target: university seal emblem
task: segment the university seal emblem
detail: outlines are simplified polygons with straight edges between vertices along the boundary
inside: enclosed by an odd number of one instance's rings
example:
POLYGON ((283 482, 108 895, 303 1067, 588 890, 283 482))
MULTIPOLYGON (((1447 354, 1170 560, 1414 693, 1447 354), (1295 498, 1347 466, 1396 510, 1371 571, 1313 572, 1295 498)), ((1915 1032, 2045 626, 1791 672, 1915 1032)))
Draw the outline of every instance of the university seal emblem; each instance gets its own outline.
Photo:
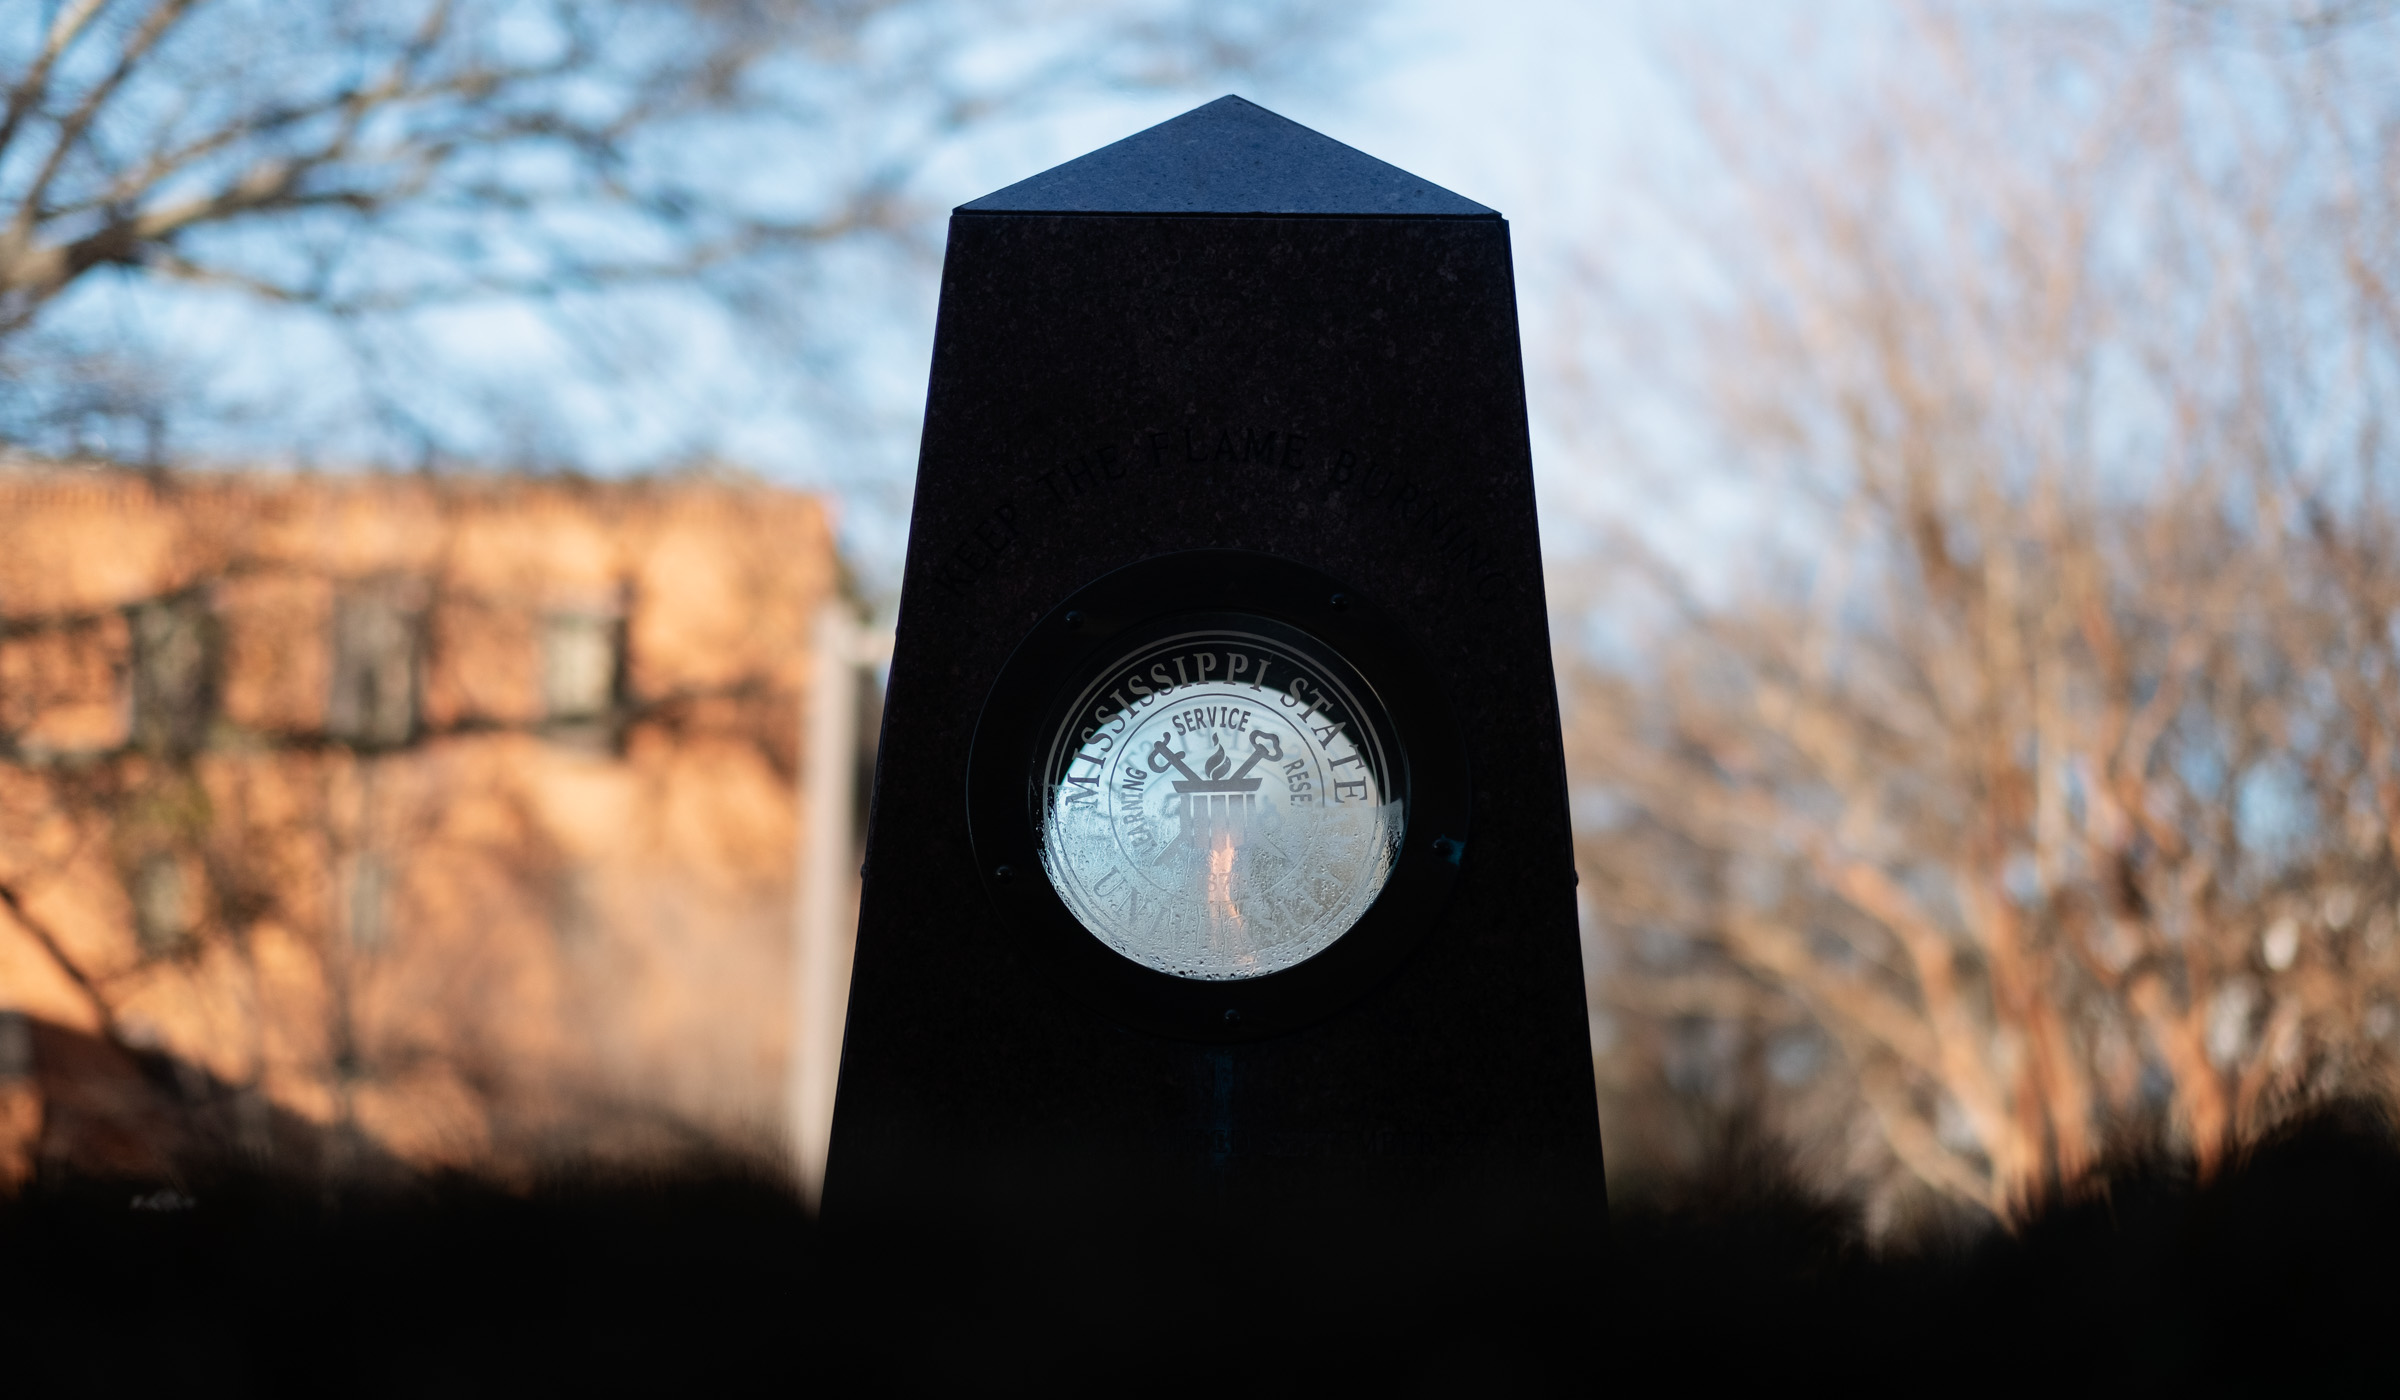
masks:
POLYGON ((1324 951, 1359 921, 1389 880, 1403 843, 1405 820, 1385 745, 1358 693, 1363 684, 1331 651, 1292 637, 1214 628, 1163 638, 1121 655, 1081 689, 1046 756, 1040 850, 1043 868, 1069 911, 1094 936, 1127 959, 1178 978, 1206 981, 1249 979, 1289 969, 1324 951))

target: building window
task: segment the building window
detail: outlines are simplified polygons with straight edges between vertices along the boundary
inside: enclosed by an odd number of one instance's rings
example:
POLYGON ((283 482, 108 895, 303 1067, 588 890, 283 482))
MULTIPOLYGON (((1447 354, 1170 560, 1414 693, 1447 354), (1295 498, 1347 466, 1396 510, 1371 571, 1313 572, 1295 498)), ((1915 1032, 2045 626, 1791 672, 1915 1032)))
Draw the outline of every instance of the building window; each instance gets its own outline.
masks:
POLYGON ((558 872, 553 886, 549 912, 553 935, 562 949, 571 952, 581 952, 591 949, 597 942, 601 926, 597 880, 593 872, 580 866, 571 866, 558 872))
POLYGON ((131 609, 133 738, 138 746, 152 753, 189 754, 204 743, 213 710, 216 674, 216 626, 205 599, 196 594, 144 603, 131 609))
POLYGON ((0 1009, 0 1083, 31 1077, 35 1070, 33 1038, 29 1019, 22 1011, 0 1009))
POLYGON ((361 852, 351 861, 347 893, 347 934, 351 946, 366 953, 379 950, 389 941, 389 889, 391 873, 381 858, 372 852, 361 852))
POLYGON ((621 621, 618 617, 589 613, 553 613, 544 617, 541 632, 543 693, 547 718, 554 722, 582 722, 604 719, 614 707, 617 696, 620 654, 621 621))
POLYGON ((144 951, 155 955, 177 950, 191 930, 192 920, 191 900, 184 865, 172 852, 153 852, 143 857, 133 869, 130 892, 137 938, 144 951))
POLYGON ((332 692, 327 713, 327 728, 336 737, 363 747, 390 747, 406 743, 414 734, 417 717, 417 678, 423 615, 422 592, 399 580, 385 580, 348 587, 337 597, 334 620, 332 692))

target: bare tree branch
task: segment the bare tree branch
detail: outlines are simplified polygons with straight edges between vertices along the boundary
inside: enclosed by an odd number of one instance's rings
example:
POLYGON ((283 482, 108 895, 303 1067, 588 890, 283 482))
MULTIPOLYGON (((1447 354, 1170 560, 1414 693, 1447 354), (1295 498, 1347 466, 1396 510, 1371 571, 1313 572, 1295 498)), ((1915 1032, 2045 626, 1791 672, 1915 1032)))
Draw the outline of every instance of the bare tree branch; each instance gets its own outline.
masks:
MULTIPOLYGON (((84 0, 43 27, 0 17, 0 358, 33 354, 61 334, 52 309, 100 270, 252 293, 349 336, 401 334, 415 311, 468 304, 595 303, 654 288, 711 298, 755 327, 793 313, 810 270, 842 250, 880 248, 929 259, 924 170, 971 128, 1081 94, 1179 86, 1271 69, 1356 21, 1354 10, 1318 0, 1128 3, 1111 0, 604 0, 84 0)), ((0 441, 39 429, 0 421, 0 441)))
POLYGON ((1848 1057, 1849 1106, 1921 1184, 2009 1217, 2078 1182, 2110 1136, 2171 1122, 2206 1168, 2308 1094, 2392 1091, 2400 988, 2400 532, 2389 424, 2400 411, 2400 328, 2387 309, 2400 223, 2400 119, 2385 88, 2347 81, 2374 51, 2372 33, 2317 30, 2311 13, 2095 6, 2026 19, 1931 3, 1910 9, 1853 109, 1802 116, 1783 87, 1696 89, 1741 214, 1706 229, 1728 297, 1697 339, 1690 377, 1645 380, 1690 404, 1748 487, 1787 507, 1751 569, 1704 591, 1664 552, 1619 551, 1618 586, 1665 606, 1640 662, 1568 674, 1572 763, 1620 814, 1580 840, 1588 892, 1611 929, 1674 930, 1695 956, 1662 969, 1622 956, 1614 981, 1742 977, 1795 994, 1848 1057))

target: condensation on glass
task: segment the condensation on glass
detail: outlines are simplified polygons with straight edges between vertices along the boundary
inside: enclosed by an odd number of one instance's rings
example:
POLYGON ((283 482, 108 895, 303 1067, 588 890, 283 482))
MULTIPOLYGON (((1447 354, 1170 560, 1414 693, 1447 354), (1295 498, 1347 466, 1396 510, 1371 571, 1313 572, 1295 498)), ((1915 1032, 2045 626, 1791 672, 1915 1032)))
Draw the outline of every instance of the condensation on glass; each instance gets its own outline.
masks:
POLYGON ((1328 948, 1356 924, 1388 880, 1401 847, 1403 816, 1383 744, 1335 664, 1291 643, 1235 630, 1173 636, 1125 655, 1082 690, 1044 759, 1041 861, 1054 887, 1082 925, 1113 950, 1147 967, 1181 978, 1220 981, 1259 977, 1294 967, 1328 948))

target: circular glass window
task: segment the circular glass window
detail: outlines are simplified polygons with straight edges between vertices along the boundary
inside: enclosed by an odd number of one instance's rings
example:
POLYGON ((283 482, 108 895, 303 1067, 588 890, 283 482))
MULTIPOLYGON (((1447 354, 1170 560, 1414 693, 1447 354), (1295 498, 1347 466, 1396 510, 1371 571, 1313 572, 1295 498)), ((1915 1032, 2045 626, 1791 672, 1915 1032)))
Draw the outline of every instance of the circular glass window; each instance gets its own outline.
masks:
POLYGON ((1328 948, 1356 924, 1388 881, 1402 845, 1404 817, 1380 707, 1364 681, 1327 646, 1276 622, 1248 619, 1160 636, 1124 652, 1075 691, 1039 769, 1041 863, 1066 906, 1089 932, 1127 959, 1175 977, 1213 982, 1258 977, 1291 968, 1328 948))

